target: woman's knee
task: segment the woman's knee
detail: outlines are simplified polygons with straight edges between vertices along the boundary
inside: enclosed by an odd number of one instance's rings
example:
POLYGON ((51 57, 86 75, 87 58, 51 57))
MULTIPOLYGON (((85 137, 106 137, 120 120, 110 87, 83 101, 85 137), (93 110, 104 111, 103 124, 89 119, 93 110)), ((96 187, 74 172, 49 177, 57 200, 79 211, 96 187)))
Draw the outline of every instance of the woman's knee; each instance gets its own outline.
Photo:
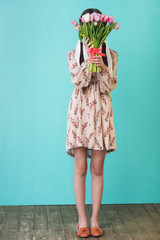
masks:
POLYGON ((91 175, 94 176, 92 175, 101 176, 103 175, 103 165, 97 164, 92 163, 94 164, 92 164, 91 162, 90 167, 91 175))
POLYGON ((75 164, 75 173, 81 176, 86 176, 87 172, 87 165, 79 164, 75 164))
POLYGON ((103 171, 105 156, 105 149, 103 150, 93 150, 92 155, 92 157, 90 167, 91 175, 95 175, 99 176, 103 175, 103 171))

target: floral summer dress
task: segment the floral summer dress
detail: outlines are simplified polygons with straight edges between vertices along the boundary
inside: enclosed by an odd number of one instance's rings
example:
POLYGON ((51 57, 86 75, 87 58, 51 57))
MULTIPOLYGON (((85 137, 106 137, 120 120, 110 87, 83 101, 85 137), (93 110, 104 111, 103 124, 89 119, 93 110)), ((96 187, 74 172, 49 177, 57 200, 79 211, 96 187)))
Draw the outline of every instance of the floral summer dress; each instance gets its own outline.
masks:
POLYGON ((85 60, 79 67, 75 59, 75 48, 67 53, 68 61, 68 67, 71 74, 71 82, 75 85, 73 91, 68 107, 67 122, 66 147, 66 151, 70 156, 74 157, 74 148, 81 147, 87 147, 87 157, 91 158, 92 154, 92 149, 97 150, 101 150, 106 149, 106 154, 113 152, 117 148, 116 141, 116 136, 113 117, 112 100, 110 94, 116 87, 118 82, 117 73, 117 69, 118 53, 111 49, 109 49, 111 54, 112 60, 112 79, 109 71, 109 67, 104 73, 100 72, 89 72, 87 69, 89 63, 85 60))

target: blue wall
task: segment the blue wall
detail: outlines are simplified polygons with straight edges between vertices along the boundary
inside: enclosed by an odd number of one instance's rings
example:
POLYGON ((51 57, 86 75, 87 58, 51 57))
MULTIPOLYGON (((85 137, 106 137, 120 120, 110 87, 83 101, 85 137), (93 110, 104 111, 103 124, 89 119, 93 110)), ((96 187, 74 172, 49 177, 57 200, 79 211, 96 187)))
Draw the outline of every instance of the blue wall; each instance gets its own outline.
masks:
MULTIPOLYGON (((74 169, 74 159, 67 154, 65 149, 68 105, 74 87, 68 69, 67 52, 75 48, 78 38, 77 32, 73 30, 70 19, 77 20, 83 10, 91 7, 100 9, 104 13, 108 15, 112 14, 120 25, 120 29, 111 33, 108 39, 109 47, 116 50, 119 54, 118 67, 118 86, 111 94, 112 98, 114 119, 117 139, 117 151, 106 156, 104 172, 104 189, 102 203, 160 203, 160 178, 159 174, 160 164, 158 152, 160 145, 159 137, 160 131, 159 125, 160 119, 158 94, 160 89, 159 66, 160 49, 159 44, 159 16, 158 12, 159 6, 158 0, 110 1, 93 1, 81 1, 77 2, 73 1, 29 0, 0 0, 0 141, 0 205, 69 204, 75 204, 73 185, 74 169)), ((90 159, 88 159, 88 170, 86 182, 86 203, 91 203, 91 177, 89 169, 90 159)))

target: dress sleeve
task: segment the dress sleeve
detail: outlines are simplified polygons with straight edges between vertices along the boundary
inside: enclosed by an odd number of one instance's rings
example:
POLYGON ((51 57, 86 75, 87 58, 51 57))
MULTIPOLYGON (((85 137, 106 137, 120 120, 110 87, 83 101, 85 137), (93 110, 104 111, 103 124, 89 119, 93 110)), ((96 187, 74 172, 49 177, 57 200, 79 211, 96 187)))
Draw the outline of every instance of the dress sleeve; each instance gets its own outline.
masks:
POLYGON ((103 93, 109 93, 113 91, 116 87, 118 83, 117 70, 118 54, 116 51, 112 50, 111 49, 112 63, 112 77, 111 79, 111 75, 109 71, 109 69, 106 65, 106 71, 104 72, 99 72, 100 78, 100 91, 103 93))
POLYGON ((91 75, 92 73, 87 69, 89 64, 87 60, 83 62, 82 63, 79 68, 76 60, 75 59, 75 52, 72 50, 67 53, 68 61, 68 67, 71 74, 71 82, 77 86, 79 88, 87 87, 88 86, 91 79, 91 75))

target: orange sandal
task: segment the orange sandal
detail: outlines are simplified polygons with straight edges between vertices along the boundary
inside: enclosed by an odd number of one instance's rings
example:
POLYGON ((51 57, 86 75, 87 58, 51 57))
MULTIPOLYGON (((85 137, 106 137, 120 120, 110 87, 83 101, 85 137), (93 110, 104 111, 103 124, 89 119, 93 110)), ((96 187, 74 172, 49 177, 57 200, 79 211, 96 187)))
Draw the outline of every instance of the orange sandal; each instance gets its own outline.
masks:
POLYGON ((96 237, 102 236, 103 235, 103 231, 100 225, 98 226, 100 227, 95 227, 91 228, 91 236, 96 237))
POLYGON ((88 227, 83 227, 79 229, 79 224, 77 224, 77 236, 80 237, 85 237, 83 238, 88 237, 90 236, 90 232, 88 227))

